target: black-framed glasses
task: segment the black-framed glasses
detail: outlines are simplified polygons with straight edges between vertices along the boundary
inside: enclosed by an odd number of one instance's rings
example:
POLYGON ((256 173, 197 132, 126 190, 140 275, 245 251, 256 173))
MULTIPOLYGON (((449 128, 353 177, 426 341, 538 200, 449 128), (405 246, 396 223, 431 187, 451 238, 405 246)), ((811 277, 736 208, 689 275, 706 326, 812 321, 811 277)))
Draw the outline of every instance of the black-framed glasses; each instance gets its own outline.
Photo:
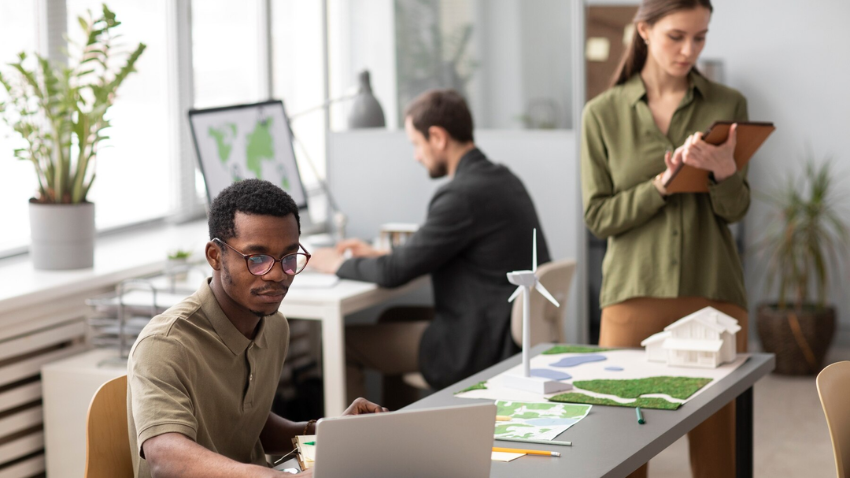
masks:
POLYGON ((299 248, 304 252, 293 253, 285 255, 281 258, 277 259, 272 256, 265 254, 245 254, 218 238, 211 239, 223 244, 242 256, 245 260, 249 272, 253 275, 258 276, 262 276, 268 273, 274 267, 275 263, 280 262, 284 273, 288 275, 293 276, 304 270, 312 255, 299 243, 299 248))

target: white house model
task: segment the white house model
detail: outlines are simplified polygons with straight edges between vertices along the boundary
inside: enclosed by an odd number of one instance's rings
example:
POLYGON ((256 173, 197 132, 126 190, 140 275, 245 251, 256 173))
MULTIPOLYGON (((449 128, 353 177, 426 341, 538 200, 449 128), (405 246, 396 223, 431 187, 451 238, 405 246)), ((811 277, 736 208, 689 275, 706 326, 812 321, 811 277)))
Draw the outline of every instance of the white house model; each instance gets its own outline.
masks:
POLYGON ((664 331, 653 335, 641 342, 645 348, 648 361, 665 362, 670 366, 715 368, 724 363, 734 361, 736 357, 736 333, 742 330, 735 319, 711 307, 706 307, 667 326, 664 331))

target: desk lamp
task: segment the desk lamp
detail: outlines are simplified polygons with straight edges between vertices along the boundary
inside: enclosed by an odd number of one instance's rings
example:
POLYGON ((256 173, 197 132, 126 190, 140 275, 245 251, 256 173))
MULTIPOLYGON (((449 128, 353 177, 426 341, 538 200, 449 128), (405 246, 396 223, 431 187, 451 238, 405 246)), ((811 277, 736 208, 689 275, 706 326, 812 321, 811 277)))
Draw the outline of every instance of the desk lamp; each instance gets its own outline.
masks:
POLYGON ((344 239, 347 222, 347 217, 340 209, 334 200, 329 188, 324 180, 322 180, 305 146, 295 135, 290 123, 299 117, 320 109, 327 109, 332 104, 348 100, 354 100, 348 118, 348 125, 350 129, 371 128, 380 128, 385 127, 385 119, 383 111, 372 91, 369 70, 363 70, 358 77, 359 84, 357 94, 328 99, 321 104, 289 116, 290 124, 290 131, 293 138, 299 145, 316 177, 320 186, 326 194, 331 211, 337 241, 344 239))

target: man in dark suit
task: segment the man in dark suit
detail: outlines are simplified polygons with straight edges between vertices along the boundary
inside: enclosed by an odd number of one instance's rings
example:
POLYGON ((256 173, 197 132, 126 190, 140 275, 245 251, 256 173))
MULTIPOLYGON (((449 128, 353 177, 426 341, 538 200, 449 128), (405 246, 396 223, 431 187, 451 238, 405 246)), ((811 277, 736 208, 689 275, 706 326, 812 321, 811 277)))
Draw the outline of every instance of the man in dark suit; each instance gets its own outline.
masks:
POLYGON ((506 272, 529 269, 532 264, 532 229, 537 228, 539 263, 550 261, 547 245, 532 201, 522 182, 508 168, 490 161, 473 143, 473 118, 463 97, 451 90, 430 90, 419 97, 405 110, 405 129, 414 147, 414 156, 428 171, 431 178, 450 177, 451 181, 439 188, 430 202, 426 221, 406 243, 389 251, 377 250, 359 240, 344 240, 334 249, 317 250, 311 262, 318 270, 334 273, 343 278, 373 282, 385 287, 400 286, 420 276, 431 274, 434 294, 434 317, 432 321, 409 321, 350 326, 345 329, 349 396, 363 395, 363 367, 376 369, 385 375, 398 375, 419 370, 432 388, 441 389, 519 352, 512 339, 510 325, 511 305, 507 300, 516 287, 508 282, 506 272), (345 260, 341 254, 348 249, 353 257, 345 260))

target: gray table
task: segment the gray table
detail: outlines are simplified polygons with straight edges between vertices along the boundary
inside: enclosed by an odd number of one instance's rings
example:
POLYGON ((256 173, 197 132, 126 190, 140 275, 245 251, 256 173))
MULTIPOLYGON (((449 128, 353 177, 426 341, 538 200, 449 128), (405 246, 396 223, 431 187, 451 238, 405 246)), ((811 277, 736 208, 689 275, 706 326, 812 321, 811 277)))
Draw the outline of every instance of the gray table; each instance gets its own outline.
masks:
MULTIPOLYGON (((603 406, 594 406, 588 416, 556 438, 562 441, 573 441, 573 447, 516 443, 499 441, 496 446, 557 451, 563 453, 561 458, 524 457, 509 463, 493 462, 490 476, 495 477, 600 477, 611 478, 624 477, 662 451, 733 399, 737 402, 736 429, 737 478, 751 478, 753 473, 752 412, 752 385, 774 369, 775 362, 773 354, 753 354, 743 365, 676 411, 642 409, 647 424, 638 425, 634 408, 603 406)), ((470 399, 455 398, 452 393, 489 378, 521 363, 521 355, 517 355, 456 384, 410 405, 406 409, 429 408, 470 403, 470 399)), ((542 344, 532 348, 532 356, 537 355, 554 344, 542 344)))

